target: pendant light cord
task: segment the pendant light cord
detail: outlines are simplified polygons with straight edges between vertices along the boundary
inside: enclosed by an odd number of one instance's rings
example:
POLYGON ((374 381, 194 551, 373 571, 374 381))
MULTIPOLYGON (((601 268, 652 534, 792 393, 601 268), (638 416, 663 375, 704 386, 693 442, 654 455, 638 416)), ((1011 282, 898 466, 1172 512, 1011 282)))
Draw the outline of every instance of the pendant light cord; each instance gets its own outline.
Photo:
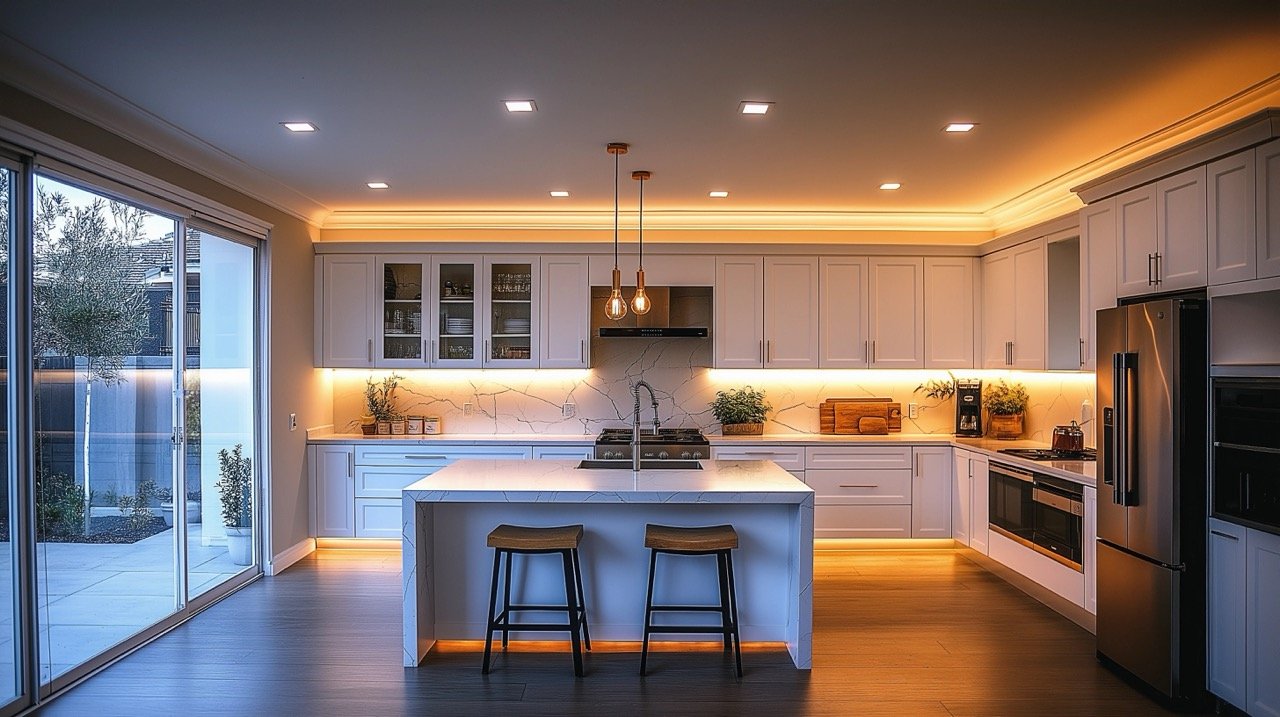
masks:
POLYGON ((643 271, 643 203, 644 181, 643 176, 640 180, 638 227, 638 268, 643 271))
POLYGON ((618 177, 619 171, 619 157, 618 153, 614 153, 615 161, 615 199, 614 234, 615 256, 615 269, 617 269, 619 264, 618 235, 619 213, 619 199, 618 201, 619 189, 618 177))

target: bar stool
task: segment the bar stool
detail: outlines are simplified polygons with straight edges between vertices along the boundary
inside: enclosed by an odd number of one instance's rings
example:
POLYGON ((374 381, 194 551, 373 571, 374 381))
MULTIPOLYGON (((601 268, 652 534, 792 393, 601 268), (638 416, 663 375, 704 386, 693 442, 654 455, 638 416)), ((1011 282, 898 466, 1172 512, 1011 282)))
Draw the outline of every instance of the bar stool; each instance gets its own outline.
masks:
POLYGON ((507 649, 510 631, 569 631, 571 638, 575 676, 583 677, 583 665, 579 633, 587 650, 591 649, 578 549, 584 530, 582 525, 551 527, 526 527, 501 524, 488 534, 487 545, 495 549, 488 622, 482 670, 483 675, 489 673, 492 638, 495 631, 502 631, 502 648, 507 649), (511 563, 514 555, 544 554, 557 553, 561 555, 564 574, 566 601, 564 605, 511 604, 511 563), (567 612, 568 623, 517 623, 511 621, 511 612, 567 612), (502 611, 495 615, 501 560, 506 555, 502 611))
POLYGON ((645 547, 651 550, 640 672, 641 676, 645 676, 650 633, 722 633, 726 651, 733 647, 738 678, 742 676, 738 613, 731 551, 738 547, 738 537, 732 525, 687 528, 647 524, 645 535, 645 547), (655 605, 653 600, 656 560, 659 553, 684 556, 713 554, 717 557, 720 602, 718 606, 692 605, 655 605), (720 626, 698 625, 654 625, 652 621, 653 613, 659 611, 682 612, 719 612, 722 619, 720 626))

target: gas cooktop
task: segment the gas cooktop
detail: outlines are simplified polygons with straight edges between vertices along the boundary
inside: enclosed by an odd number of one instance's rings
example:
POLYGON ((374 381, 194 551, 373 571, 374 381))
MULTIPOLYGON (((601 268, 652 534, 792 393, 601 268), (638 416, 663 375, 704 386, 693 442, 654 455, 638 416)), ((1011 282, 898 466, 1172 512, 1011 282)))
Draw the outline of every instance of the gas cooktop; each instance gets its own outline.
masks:
POLYGON ((1096 461, 1096 449, 1068 450, 1036 449, 1012 449, 1001 449, 997 452, 1035 461, 1096 461))
MULTIPOLYGON (((656 434, 652 430, 640 432, 640 442, 647 444, 651 443, 693 445, 708 445, 709 441, 697 428, 675 428, 673 429, 660 429, 656 434)), ((632 440, 632 429, 604 429, 596 440, 596 445, 630 444, 632 440)))

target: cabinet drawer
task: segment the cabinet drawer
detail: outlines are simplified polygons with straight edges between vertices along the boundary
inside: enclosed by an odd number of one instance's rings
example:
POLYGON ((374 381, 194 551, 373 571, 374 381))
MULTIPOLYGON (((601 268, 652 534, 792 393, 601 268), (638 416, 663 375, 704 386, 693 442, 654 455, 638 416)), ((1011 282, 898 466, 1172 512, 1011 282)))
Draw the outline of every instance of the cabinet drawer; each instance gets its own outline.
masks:
POLYGON ((883 470, 842 470, 823 469, 805 471, 805 482, 815 490, 815 505, 911 505, 912 474, 910 470, 899 469, 883 470))
POLYGON ((815 537, 826 538, 911 538, 911 507, 907 505, 816 505, 814 514, 815 537))
POLYGON ((403 466, 408 465, 441 467, 454 460, 466 458, 517 459, 532 457, 531 447, 526 445, 466 446, 442 446, 420 445, 416 446, 370 445, 356 447, 355 462, 357 466, 403 466))
POLYGON ((355 503, 355 537, 365 538, 402 539, 402 509, 401 500, 381 498, 356 498, 355 503))
POLYGON ((910 446, 867 446, 863 447, 843 446, 811 446, 806 449, 806 465, 808 469, 912 469, 912 450, 910 446))
POLYGON ((561 445, 559 446, 534 446, 532 457, 536 459, 547 459, 576 460, 593 457, 594 445, 561 445))
POLYGON ((439 470, 439 466, 424 466, 357 466, 355 473, 355 497, 360 498, 391 498, 399 500, 403 488, 439 470))
POLYGON ((712 448, 712 458, 716 460, 772 460, 784 469, 790 471, 802 471, 806 470, 805 461, 805 449, 801 446, 790 447, 768 446, 716 446, 712 448))

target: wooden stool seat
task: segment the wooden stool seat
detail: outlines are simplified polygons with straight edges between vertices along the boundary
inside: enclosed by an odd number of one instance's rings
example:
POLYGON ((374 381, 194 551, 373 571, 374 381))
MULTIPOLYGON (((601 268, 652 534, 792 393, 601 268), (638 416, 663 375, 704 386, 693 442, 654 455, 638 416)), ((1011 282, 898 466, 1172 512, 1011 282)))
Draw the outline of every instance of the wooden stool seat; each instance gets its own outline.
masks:
POLYGON ((724 525, 700 527, 679 527, 647 524, 644 544, 646 548, 675 552, 705 552, 735 549, 739 546, 737 534, 732 525, 724 525))
POLYGON ((561 550, 578 548, 585 528, 581 524, 555 527, 530 527, 501 524, 489 533, 487 540, 487 547, 511 550, 561 550))

